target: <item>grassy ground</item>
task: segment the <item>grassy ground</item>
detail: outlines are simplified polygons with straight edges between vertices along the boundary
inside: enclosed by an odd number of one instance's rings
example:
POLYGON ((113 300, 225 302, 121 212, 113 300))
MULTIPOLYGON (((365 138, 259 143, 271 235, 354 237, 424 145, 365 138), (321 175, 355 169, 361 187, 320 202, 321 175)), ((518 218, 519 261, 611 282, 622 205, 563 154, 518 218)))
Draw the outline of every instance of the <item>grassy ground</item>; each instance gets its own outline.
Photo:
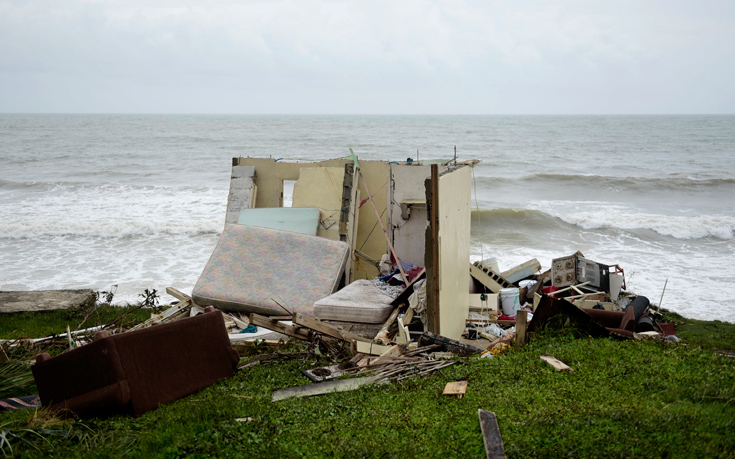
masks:
POLYGON ((671 344, 583 338, 567 329, 534 337, 529 345, 494 359, 466 359, 436 375, 342 393, 272 403, 271 391, 309 383, 300 370, 320 365, 316 358, 264 364, 237 372, 235 377, 137 418, 120 417, 61 423, 41 412, 18 411, 0 415, 0 430, 7 440, 1 452, 22 457, 108 457, 126 454, 135 457, 461 457, 466 458, 485 457, 477 413, 478 407, 496 413, 508 457, 735 457, 735 360, 713 351, 735 348, 735 325, 718 322, 701 322, 670 316, 680 322, 678 330, 685 343, 671 344), (468 394, 462 399, 440 395, 446 382, 468 379, 468 394), (550 353, 574 368, 574 373, 556 372, 538 358, 541 353, 550 353))

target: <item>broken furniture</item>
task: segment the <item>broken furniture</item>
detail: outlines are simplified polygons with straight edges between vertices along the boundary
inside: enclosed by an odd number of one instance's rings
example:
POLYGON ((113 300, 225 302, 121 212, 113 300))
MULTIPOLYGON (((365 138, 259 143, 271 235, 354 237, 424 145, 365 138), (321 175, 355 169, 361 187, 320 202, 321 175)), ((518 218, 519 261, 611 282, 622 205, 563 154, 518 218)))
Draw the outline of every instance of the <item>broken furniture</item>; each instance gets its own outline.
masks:
POLYGON ((176 400, 221 380, 232 377, 239 358, 237 352, 230 346, 221 312, 209 307, 205 314, 143 329, 109 336, 104 332, 98 332, 93 342, 51 358, 48 354, 40 354, 32 370, 42 405, 54 411, 68 410, 81 417, 105 416, 120 413, 138 416, 163 404, 176 400))
POLYGON ((606 265, 586 259, 581 252, 577 252, 573 255, 554 259, 552 261, 551 276, 552 286, 559 288, 586 285, 590 288, 610 293, 611 300, 616 302, 621 289, 625 289, 624 271, 617 265, 606 265))
POLYGON ((346 243, 303 234, 244 225, 226 225, 221 237, 193 290, 192 297, 195 303, 202 306, 211 305, 221 309, 268 315, 290 315, 297 312, 312 315, 314 302, 332 293, 339 284, 349 252, 349 247, 346 243))

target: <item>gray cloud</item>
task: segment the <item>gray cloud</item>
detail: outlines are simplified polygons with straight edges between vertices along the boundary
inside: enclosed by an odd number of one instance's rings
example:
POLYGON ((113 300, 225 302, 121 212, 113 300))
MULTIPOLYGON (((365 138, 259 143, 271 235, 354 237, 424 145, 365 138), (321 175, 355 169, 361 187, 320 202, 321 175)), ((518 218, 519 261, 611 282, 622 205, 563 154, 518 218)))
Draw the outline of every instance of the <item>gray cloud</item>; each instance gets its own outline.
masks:
POLYGON ((406 0, 400 2, 374 1, 104 1, 69 0, 62 2, 0 0, 0 111, 9 112, 411 113, 733 113, 735 109, 735 30, 735 7, 726 1, 680 2, 597 2, 581 1, 473 2, 406 0))

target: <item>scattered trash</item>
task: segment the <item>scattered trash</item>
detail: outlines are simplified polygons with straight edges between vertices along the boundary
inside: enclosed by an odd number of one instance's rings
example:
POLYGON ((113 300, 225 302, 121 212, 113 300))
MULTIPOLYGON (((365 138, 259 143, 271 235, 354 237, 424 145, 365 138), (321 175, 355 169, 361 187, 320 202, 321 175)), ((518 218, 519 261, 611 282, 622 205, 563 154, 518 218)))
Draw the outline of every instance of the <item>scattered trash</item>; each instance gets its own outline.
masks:
POLYGON ((540 355, 541 360, 546 362, 558 371, 567 371, 571 372, 574 370, 568 366, 564 363, 552 356, 544 353, 540 355))

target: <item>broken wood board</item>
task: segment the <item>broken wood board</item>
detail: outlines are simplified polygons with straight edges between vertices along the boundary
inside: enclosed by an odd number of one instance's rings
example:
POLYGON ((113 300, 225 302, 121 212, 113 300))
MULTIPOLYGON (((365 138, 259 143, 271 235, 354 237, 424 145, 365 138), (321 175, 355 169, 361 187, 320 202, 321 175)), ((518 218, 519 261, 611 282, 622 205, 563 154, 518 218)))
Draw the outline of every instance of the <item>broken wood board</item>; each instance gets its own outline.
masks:
POLYGON ((383 353, 375 360, 370 365, 378 365, 391 360, 393 358, 401 356, 406 350, 406 345, 399 345, 397 346, 393 346, 389 349, 383 353))
POLYGON ((466 390, 468 385, 468 381, 465 380, 452 382, 447 383, 443 391, 443 395, 456 395, 460 399, 466 394, 466 390))
POLYGON ((546 362, 558 371, 573 371, 573 369, 568 366, 564 363, 552 356, 548 354, 541 354, 540 359, 546 362))
POLYGON ((180 301, 192 300, 190 296, 172 287, 167 287, 166 289, 166 293, 171 296, 172 296, 180 301))
POLYGON ((94 305, 96 299, 94 291, 90 289, 67 289, 65 290, 16 291, 0 291, 0 313, 32 312, 41 311, 63 310, 86 306, 90 306, 94 305))
POLYGON ((356 351, 360 353, 371 355, 381 355, 392 348, 394 346, 386 346, 371 342, 356 341, 356 351))
POLYGON ((310 339, 310 335, 309 331, 299 327, 290 326, 257 314, 250 314, 250 324, 267 328, 267 329, 275 331, 303 340, 307 341, 310 339))
POLYGON ((528 322, 527 319, 527 311, 521 310, 516 311, 516 344, 518 348, 524 345, 526 340, 526 331, 528 322))
POLYGON ((377 380, 373 377, 362 377, 340 380, 328 381, 302 386, 294 387, 273 392, 272 397, 273 402, 295 397, 303 397, 327 394, 329 393, 350 391, 373 383, 377 380))
POLYGON ((506 459, 505 452, 495 413, 479 409, 478 410, 478 415, 483 436, 483 440, 487 457, 489 459, 506 459))
POLYGON ((353 333, 339 329, 331 325, 325 323, 315 318, 298 313, 293 315, 293 323, 306 327, 323 334, 345 341, 360 341, 369 342, 369 340, 353 333))

